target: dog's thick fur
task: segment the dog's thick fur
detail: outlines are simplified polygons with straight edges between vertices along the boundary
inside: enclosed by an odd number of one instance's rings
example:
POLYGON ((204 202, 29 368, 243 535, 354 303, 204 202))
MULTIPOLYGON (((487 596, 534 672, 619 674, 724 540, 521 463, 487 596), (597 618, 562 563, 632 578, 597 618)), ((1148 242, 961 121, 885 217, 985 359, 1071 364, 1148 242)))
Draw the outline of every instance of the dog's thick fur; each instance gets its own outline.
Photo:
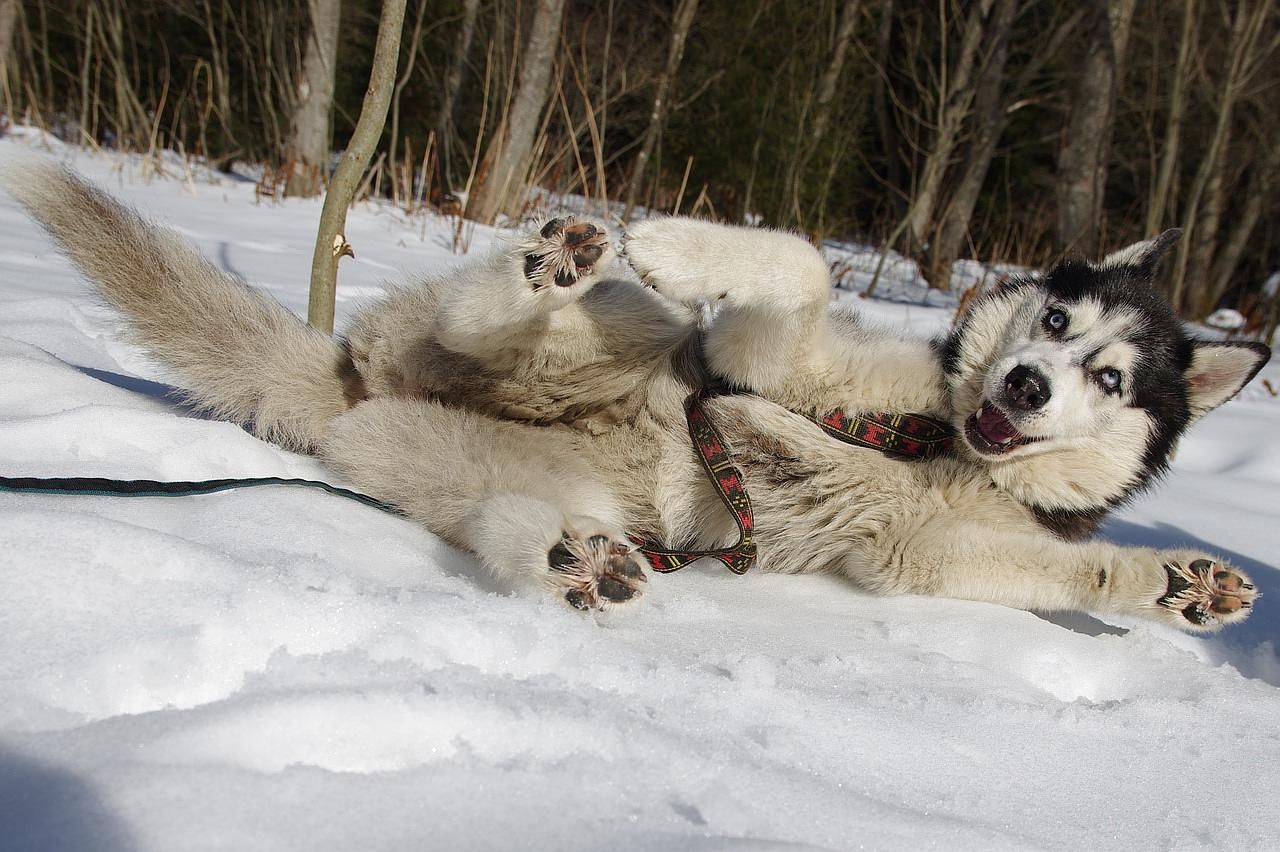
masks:
POLYGON ((689 446, 683 400, 712 375, 752 392, 716 396, 706 403, 745 477, 756 513, 760 566, 769 571, 840 573, 871 592, 942 595, 1041 610, 1083 610, 1144 616, 1185 629, 1207 630, 1245 617, 1256 593, 1246 576, 1206 553, 1134 548, 1075 538, 1163 471, 1176 440, 1190 422, 1235 394, 1270 356, 1266 347, 1192 342, 1150 287, 1154 265, 1176 234, 1137 244, 1096 264, 1065 264, 1043 278, 1018 279, 978 301, 945 343, 900 339, 830 306, 828 269, 814 248, 790 234, 672 219, 637 224, 626 237, 625 256, 648 287, 602 275, 613 256, 603 227, 557 219, 515 246, 467 264, 452 274, 403 287, 358 315, 344 343, 326 337, 57 165, 27 162, 0 178, 130 322, 135 339, 176 371, 195 401, 283 446, 318 454, 350 480, 478 557, 497 574, 548 585, 583 609, 633 600, 647 581, 626 534, 643 535, 683 549, 731 545, 737 532, 689 446), (952 422, 961 435, 955 454, 929 461, 905 462, 836 442, 798 413, 833 409, 919 412, 952 422))

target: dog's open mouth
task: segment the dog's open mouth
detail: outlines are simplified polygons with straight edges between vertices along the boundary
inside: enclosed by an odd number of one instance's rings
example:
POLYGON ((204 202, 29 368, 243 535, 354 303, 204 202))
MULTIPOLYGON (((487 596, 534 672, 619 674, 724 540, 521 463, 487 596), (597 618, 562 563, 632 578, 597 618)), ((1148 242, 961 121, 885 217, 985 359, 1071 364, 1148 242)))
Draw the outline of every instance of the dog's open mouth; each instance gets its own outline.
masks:
POLYGON ((1016 447, 1030 443, 1035 439, 1023 435, 1001 410, 988 401, 984 401, 981 410, 967 420, 965 426, 965 435, 970 445, 979 452, 988 455, 999 455, 1007 452, 1016 447))

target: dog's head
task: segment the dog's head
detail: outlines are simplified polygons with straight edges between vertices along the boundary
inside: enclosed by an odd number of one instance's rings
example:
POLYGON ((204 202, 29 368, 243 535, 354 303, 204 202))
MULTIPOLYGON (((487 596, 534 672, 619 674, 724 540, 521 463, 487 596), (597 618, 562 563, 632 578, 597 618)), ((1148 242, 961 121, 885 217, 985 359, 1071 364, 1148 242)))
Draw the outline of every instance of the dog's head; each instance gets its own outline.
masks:
POLYGON ((1152 279, 1157 262, 1178 239, 1180 231, 1170 231, 1112 254, 1099 263, 1066 262, 1041 277, 1017 278, 975 301, 946 343, 944 357, 956 425, 964 451, 987 464, 997 484, 1041 513, 1098 517, 1136 492, 1166 469, 1175 443, 1189 423, 1234 396, 1270 358, 1270 349, 1261 344, 1208 342, 1189 338, 1169 305, 1153 291, 1152 279))

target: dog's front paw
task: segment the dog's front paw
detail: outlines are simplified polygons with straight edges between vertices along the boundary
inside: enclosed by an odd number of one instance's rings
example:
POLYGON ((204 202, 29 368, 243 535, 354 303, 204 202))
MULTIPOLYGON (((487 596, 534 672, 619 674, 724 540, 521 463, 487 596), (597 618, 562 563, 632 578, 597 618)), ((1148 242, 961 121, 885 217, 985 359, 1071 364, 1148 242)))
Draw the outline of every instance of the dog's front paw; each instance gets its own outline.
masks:
POLYGON ((631 601, 640 595, 647 578, 641 564, 632 552, 633 548, 625 539, 585 521, 574 525, 578 528, 564 531, 562 539, 551 548, 548 554, 548 563, 552 570, 552 582, 559 588, 563 588, 565 600, 579 610, 596 610, 631 601))
POLYGON ((1247 617, 1254 601, 1259 595, 1253 583, 1239 570, 1209 558, 1182 554, 1164 561, 1163 568, 1167 578, 1167 588, 1156 604, 1172 614, 1174 623, 1185 629, 1199 631, 1215 630, 1224 625, 1240 621, 1247 617))
POLYGON ((535 289, 551 286, 566 288, 590 278, 599 268, 603 268, 605 256, 610 252, 608 231, 602 226, 588 222, 578 222, 572 215, 549 220, 520 243, 520 250, 524 256, 524 276, 535 289))
POLYGON ((723 237, 724 228, 710 223, 680 218, 646 220, 631 227, 623 239, 623 254, 644 285, 672 300, 688 304, 699 302, 713 302, 725 295, 725 278, 720 269, 724 255, 719 242, 723 237))

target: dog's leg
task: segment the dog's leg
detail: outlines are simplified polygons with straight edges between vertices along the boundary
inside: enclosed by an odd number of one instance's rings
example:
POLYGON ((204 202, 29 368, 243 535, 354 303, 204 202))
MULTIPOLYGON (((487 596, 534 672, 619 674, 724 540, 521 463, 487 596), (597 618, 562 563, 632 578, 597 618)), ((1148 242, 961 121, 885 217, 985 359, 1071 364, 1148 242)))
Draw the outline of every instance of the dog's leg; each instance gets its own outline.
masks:
POLYGON ((826 373, 830 360, 827 311, 831 288, 828 267, 819 252, 802 238, 785 232, 720 225, 686 218, 648 220, 631 228, 625 240, 624 254, 644 283, 675 301, 718 303, 718 311, 707 336, 706 350, 712 370, 721 377, 768 396, 782 394, 798 374, 826 373))
POLYGON ((576 446, 581 436, 571 430, 502 422, 429 402, 401 399, 379 399, 363 402, 336 420, 323 447, 324 457, 359 488, 400 508, 403 512, 452 543, 475 552, 493 573, 507 581, 551 587, 576 608, 592 609, 628 602, 639 595, 646 577, 623 532, 623 514, 607 488, 589 473, 576 446))
MULTIPOLYGON (((601 609, 637 598, 647 580, 639 561, 631 555, 633 548, 620 528, 589 516, 569 514, 553 502, 518 494, 502 494, 482 500, 468 516, 461 532, 461 545, 477 554, 493 574, 519 583, 531 579, 558 592, 577 609, 601 609)), ((557 496, 557 503, 566 502, 564 494, 557 496)))
POLYGON ((878 592, 926 594, 992 602, 1022 609, 1112 612, 1152 619, 1189 631, 1209 631, 1247 618, 1257 591, 1245 574, 1209 555, 1193 551, 1121 547, 1103 542, 1069 543, 1040 532, 1003 531, 993 536, 990 528, 971 524, 939 522, 925 526, 919 533, 872 565, 851 566, 850 572, 859 583, 878 592))
POLYGON ((497 349, 531 349, 545 327, 549 315, 576 302, 600 280, 600 272, 607 268, 613 257, 607 231, 602 225, 563 217, 551 220, 519 241, 512 249, 460 268, 448 281, 436 314, 435 332, 440 342, 453 351, 482 358, 497 349))
POLYGON ((390 289, 384 298, 360 311, 347 331, 348 349, 370 396, 397 395, 454 398, 449 392, 479 370, 494 376, 533 372, 546 363, 549 352, 563 363, 592 348, 596 329, 575 303, 599 282, 613 255, 604 227, 564 217, 552 220, 506 248, 471 259, 447 274, 412 285, 390 289))

